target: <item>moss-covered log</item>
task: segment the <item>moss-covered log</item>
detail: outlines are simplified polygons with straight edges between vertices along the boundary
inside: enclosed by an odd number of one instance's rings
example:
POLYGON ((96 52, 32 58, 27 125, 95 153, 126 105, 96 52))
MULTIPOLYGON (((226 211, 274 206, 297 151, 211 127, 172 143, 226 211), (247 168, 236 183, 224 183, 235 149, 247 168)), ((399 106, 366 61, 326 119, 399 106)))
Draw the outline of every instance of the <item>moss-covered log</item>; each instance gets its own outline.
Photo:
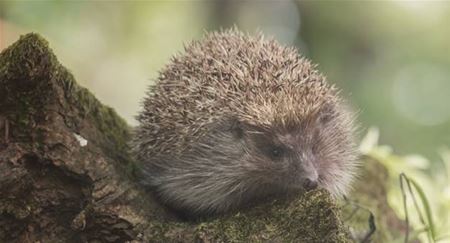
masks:
POLYGON ((340 219, 339 210, 325 191, 315 191, 294 199, 267 203, 242 212, 199 223, 182 222, 158 204, 132 180, 133 162, 127 151, 127 141, 130 136, 129 127, 112 109, 103 105, 87 90, 78 86, 73 77, 57 60, 45 40, 36 34, 27 34, 0 54, 0 242, 123 242, 127 241, 148 242, 240 242, 248 241, 269 242, 351 242, 350 235, 340 219))

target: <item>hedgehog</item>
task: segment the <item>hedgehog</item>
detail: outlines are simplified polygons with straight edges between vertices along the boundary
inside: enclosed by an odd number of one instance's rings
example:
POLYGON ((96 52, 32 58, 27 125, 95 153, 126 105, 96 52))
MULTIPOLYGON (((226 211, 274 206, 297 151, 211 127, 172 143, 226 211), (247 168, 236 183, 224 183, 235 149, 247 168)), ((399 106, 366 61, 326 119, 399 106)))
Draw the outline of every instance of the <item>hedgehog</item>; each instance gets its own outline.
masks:
POLYGON ((266 38, 262 33, 248 34, 235 28, 206 34, 203 38, 185 45, 184 52, 176 54, 160 73, 155 85, 151 85, 144 99, 142 109, 136 118, 139 124, 135 129, 132 141, 132 151, 139 166, 141 184, 155 195, 161 203, 176 211, 192 216, 217 215, 240 209, 269 198, 300 193, 319 188, 325 189, 337 198, 347 194, 358 167, 354 135, 354 114, 335 86, 327 83, 326 78, 317 70, 317 66, 301 55, 295 48, 283 46, 272 38, 266 38))

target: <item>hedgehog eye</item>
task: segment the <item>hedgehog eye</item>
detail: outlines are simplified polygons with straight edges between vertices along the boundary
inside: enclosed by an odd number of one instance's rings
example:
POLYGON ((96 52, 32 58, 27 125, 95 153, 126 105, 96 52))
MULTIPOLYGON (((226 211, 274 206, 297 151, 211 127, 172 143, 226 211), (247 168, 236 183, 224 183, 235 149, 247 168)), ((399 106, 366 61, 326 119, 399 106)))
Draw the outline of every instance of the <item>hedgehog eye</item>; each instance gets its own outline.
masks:
POLYGON ((282 148, 278 146, 276 146, 271 149, 270 154, 273 159, 277 159, 281 157, 282 157, 282 156, 284 152, 282 148))

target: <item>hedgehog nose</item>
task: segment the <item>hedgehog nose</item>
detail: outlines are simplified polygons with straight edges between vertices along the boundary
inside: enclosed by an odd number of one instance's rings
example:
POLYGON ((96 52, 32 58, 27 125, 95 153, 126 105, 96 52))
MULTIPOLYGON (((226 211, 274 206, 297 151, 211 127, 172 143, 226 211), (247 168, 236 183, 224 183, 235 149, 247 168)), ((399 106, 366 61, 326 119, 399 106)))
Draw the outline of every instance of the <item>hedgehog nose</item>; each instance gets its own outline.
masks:
POLYGON ((312 180, 308 178, 306 178, 303 183, 303 187, 308 191, 309 191, 313 190, 317 188, 318 184, 316 180, 312 180))

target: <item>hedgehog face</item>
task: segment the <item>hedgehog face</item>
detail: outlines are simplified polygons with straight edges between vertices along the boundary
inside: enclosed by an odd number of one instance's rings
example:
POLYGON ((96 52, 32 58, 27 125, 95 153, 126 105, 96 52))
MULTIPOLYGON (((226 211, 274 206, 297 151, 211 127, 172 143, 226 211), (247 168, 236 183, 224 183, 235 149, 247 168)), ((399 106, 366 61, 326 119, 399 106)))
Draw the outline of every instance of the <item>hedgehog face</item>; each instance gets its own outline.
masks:
POLYGON ((341 109, 337 109, 331 105, 326 105, 311 114, 306 114, 305 119, 299 119, 300 122, 294 122, 287 125, 277 124, 263 128, 255 126, 247 126, 244 130, 246 147, 248 162, 258 169, 249 171, 259 173, 263 185, 269 184, 276 185, 275 190, 286 191, 308 191, 318 187, 328 189, 335 197, 345 194, 352 176, 348 171, 354 171, 355 160, 351 126, 349 126, 349 114, 341 114, 337 111, 345 111, 341 109))
POLYGON ((261 175, 262 181, 266 181, 266 183, 276 185, 281 191, 302 190, 309 190, 314 189, 318 186, 319 172, 317 167, 316 158, 309 146, 304 140, 302 136, 309 136, 299 129, 287 131, 258 131, 260 132, 251 131, 248 140, 250 149, 249 150, 252 158, 251 162, 268 170, 267 175, 261 175))

